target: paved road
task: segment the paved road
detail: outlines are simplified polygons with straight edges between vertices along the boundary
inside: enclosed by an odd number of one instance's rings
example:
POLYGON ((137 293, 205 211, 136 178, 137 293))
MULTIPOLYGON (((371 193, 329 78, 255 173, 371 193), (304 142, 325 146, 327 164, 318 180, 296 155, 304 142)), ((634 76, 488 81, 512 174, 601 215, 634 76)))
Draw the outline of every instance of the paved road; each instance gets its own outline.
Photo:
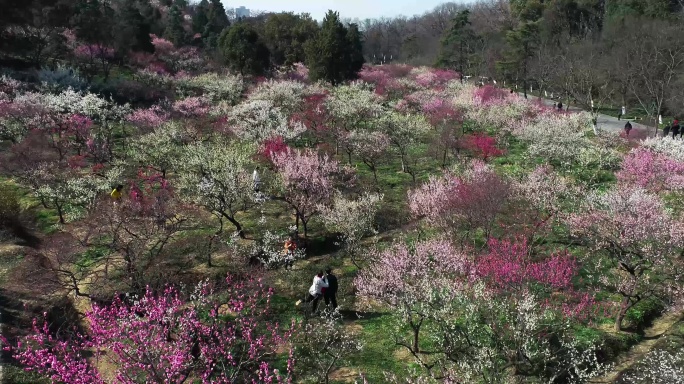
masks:
MULTIPOLYGON (((599 129, 617 132, 623 132, 626 121, 625 119, 619 120, 615 117, 602 114, 598 114, 597 123, 599 129)), ((643 131, 652 137, 654 131, 653 127, 637 123, 633 120, 630 121, 634 129, 643 131)), ((540 98, 536 96, 528 95, 528 100, 534 100, 541 99, 545 105, 550 105, 548 106, 556 105, 557 102, 550 100, 540 98)), ((569 110, 572 111, 581 111, 581 109, 570 105, 569 110)))

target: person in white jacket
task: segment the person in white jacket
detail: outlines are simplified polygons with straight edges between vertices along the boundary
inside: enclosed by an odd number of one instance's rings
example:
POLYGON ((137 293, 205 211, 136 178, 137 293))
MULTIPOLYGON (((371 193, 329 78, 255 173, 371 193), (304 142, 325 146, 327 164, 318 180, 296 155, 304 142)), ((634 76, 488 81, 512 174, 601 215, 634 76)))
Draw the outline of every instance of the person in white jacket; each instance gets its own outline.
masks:
MULTIPOLYGON (((329 287, 327 280, 324 275, 323 271, 319 271, 314 277, 311 287, 309 289, 309 294, 305 302, 313 302, 312 307, 312 312, 316 312, 317 307, 320 300, 323 296, 324 289, 329 287)), ((301 302, 301 300, 296 303, 298 306, 301 302)))
POLYGON ((259 171, 259 167, 257 166, 254 170, 252 175, 253 181, 253 188, 255 193, 259 193, 260 192, 261 182, 260 176, 258 172, 259 171))

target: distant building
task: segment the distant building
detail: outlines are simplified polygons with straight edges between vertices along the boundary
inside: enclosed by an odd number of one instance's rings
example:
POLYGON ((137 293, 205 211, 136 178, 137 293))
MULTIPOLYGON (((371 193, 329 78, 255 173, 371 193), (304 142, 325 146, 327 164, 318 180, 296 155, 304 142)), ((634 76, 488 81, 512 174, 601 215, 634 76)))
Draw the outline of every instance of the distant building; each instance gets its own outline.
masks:
POLYGON ((235 16, 238 18, 245 18, 250 16, 250 10, 243 6, 239 6, 241 7, 235 8, 235 16))

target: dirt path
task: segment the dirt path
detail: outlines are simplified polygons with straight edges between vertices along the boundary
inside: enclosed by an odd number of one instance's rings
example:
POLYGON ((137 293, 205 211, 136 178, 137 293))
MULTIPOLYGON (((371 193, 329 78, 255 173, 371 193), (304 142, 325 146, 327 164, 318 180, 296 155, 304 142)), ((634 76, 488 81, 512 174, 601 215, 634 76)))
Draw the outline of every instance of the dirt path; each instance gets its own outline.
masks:
POLYGON ((627 352, 620 356, 612 369, 606 374, 590 380, 589 383, 601 384, 614 383, 618 378, 620 374, 642 359, 647 353, 651 351, 661 338, 664 335, 678 322, 682 319, 682 312, 673 312, 665 315, 655 320, 652 326, 644 330, 644 337, 642 341, 635 345, 627 352))

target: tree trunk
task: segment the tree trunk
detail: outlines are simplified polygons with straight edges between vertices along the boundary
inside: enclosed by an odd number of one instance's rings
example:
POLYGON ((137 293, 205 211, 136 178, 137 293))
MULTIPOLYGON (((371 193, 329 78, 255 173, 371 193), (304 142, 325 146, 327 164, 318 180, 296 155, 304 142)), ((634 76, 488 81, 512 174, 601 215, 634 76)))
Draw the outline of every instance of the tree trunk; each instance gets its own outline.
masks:
POLYGON ((614 328, 615 332, 620 332, 622 329, 622 323, 627 311, 629 308, 629 297, 624 297, 622 301, 616 317, 614 328))
POLYGON ((245 237, 242 226, 241 225, 237 220, 223 212, 221 212, 221 215, 234 225, 239 236, 244 239, 245 237))
POLYGON ((61 204, 55 204, 59 218, 59 223, 61 224, 65 224, 65 221, 62 206, 61 204))

